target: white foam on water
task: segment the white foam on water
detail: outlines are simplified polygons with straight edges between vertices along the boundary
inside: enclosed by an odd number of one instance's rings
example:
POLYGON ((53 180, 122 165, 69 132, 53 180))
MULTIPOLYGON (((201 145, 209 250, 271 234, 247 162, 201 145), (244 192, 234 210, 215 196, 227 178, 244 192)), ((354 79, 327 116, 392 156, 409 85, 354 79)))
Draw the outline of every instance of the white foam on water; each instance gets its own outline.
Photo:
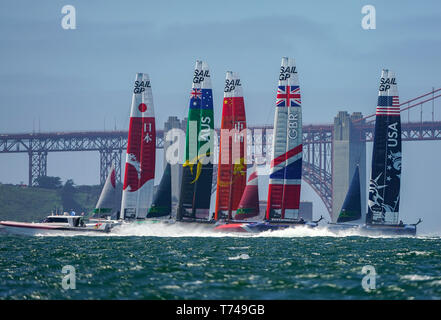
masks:
POLYGON ((297 226, 280 230, 267 231, 258 233, 232 232, 221 232, 213 230, 216 226, 212 224, 192 223, 173 223, 141 221, 141 222, 124 223, 113 228, 110 233, 92 232, 63 232, 63 231, 47 233, 43 231, 35 236, 64 236, 68 237, 77 236, 101 236, 112 237, 141 236, 164 237, 210 237, 221 238, 225 237, 252 238, 256 237, 279 238, 314 237, 332 237, 336 238, 345 237, 352 237, 356 236, 360 237, 377 238, 405 238, 430 239, 438 239, 441 237, 432 234, 428 235, 409 236, 389 235, 368 235, 361 233, 356 229, 351 229, 331 230, 325 225, 320 225, 314 229, 307 226, 297 226))
POLYGON ((243 259, 241 260, 246 260, 250 259, 250 256, 247 254, 240 254, 240 255, 233 257, 228 257, 228 260, 238 260, 243 259))
POLYGON ((434 278, 430 276, 425 275, 421 275, 413 274, 411 275, 405 275, 401 277, 403 279, 413 281, 424 281, 433 280, 434 278))

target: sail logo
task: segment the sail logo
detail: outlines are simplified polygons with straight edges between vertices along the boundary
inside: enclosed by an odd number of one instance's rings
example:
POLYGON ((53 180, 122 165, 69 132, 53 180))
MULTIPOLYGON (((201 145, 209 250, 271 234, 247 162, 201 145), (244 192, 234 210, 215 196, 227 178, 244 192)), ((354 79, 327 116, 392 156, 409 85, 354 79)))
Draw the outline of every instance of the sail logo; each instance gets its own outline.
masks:
POLYGON ((298 136, 298 126, 299 124, 298 113, 289 113, 288 118, 288 137, 291 139, 296 139, 298 136))
POLYGON ((210 128, 211 118, 209 117, 202 117, 201 120, 201 129, 199 137, 199 141, 203 141, 205 142, 209 141, 209 139, 211 135, 211 126, 210 128))
POLYGON ((391 87, 391 85, 397 85, 396 80, 396 78, 381 78, 380 80, 380 84, 379 91, 381 91, 381 92, 389 90, 391 87))
POLYGON ((297 66, 286 66, 288 67, 281 66, 279 78, 279 80, 286 80, 290 78, 291 76, 291 74, 297 74, 296 67, 297 66))
POLYGON ((228 93, 229 92, 234 91, 236 87, 241 86, 241 84, 240 79, 234 79, 230 80, 226 79, 225 85, 224 92, 228 93))
POLYGON ((205 77, 210 77, 209 70, 200 70, 196 69, 194 73, 193 82, 193 83, 197 84, 203 82, 205 77))
POLYGON ((394 123, 389 125, 388 128, 389 128, 388 133, 387 146, 390 147, 396 147, 398 144, 398 131, 397 127, 398 123, 396 122, 394 123))
POLYGON ((133 93, 135 94, 139 94, 145 91, 146 89, 151 87, 150 82, 151 81, 135 81, 133 93))

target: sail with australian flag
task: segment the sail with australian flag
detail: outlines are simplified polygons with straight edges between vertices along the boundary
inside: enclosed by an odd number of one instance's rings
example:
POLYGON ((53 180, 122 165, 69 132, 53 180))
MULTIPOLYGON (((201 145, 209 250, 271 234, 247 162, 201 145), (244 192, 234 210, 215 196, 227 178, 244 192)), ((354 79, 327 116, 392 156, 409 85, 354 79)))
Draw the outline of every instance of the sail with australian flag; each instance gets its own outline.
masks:
POLYGON ((374 138, 371 175, 369 189, 368 212, 366 219, 366 223, 371 224, 379 224, 394 225, 398 224, 399 215, 402 149, 401 146, 401 132, 400 109, 397 82, 395 75, 391 70, 384 69, 381 75, 376 113, 375 134, 374 138))
POLYGON ((294 59, 290 58, 284 57, 281 64, 276 100, 274 126, 272 158, 270 166, 270 170, 266 220, 271 221, 296 221, 299 217, 299 211, 302 167, 302 120, 301 99, 299 83, 297 70, 294 59))
POLYGON ((242 90, 242 84, 239 75, 234 72, 228 71, 226 74, 222 112, 219 159, 218 165, 217 188, 215 211, 215 220, 224 219, 231 220, 235 214, 237 209, 246 185, 246 175, 247 171, 246 160, 246 141, 247 137, 246 132, 246 119, 244 101, 242 90))
POLYGON ((213 168, 214 132, 213 105, 213 100, 211 82, 209 69, 206 62, 197 60, 196 63, 193 79, 187 123, 185 156, 183 166, 183 171, 181 183, 181 189, 177 215, 177 220, 182 221, 207 221, 209 217, 213 168))
POLYGON ((121 218, 128 219, 145 218, 147 211, 151 204, 155 170, 156 137, 154 111, 152 92, 150 80, 148 74, 144 73, 137 73, 135 79, 133 92, 130 118, 128 139, 126 161, 121 208, 121 218))

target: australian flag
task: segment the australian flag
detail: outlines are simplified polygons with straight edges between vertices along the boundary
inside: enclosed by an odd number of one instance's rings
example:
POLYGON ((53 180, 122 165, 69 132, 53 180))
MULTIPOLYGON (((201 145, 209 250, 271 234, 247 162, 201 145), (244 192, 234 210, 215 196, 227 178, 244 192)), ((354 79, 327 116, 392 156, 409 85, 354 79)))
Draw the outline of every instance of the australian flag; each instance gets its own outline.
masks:
POLYGON ((190 100, 190 108, 195 109, 213 109, 212 89, 197 89, 193 88, 191 93, 190 100))

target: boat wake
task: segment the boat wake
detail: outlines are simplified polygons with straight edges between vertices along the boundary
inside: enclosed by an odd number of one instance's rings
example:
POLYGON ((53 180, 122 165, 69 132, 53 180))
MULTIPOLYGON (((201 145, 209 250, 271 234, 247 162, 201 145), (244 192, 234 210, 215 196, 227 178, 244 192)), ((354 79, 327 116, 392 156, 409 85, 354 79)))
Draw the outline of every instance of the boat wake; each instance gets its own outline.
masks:
MULTIPOLYGON (((345 237, 391 238, 415 238, 415 236, 391 235, 366 235, 351 229, 345 230, 330 230, 325 226, 319 226, 315 228, 311 228, 306 226, 298 226, 281 230, 273 230, 256 233, 226 232, 219 232, 214 230, 214 225, 207 224, 185 223, 175 223, 171 224, 167 223, 158 222, 156 223, 127 223, 114 227, 110 233, 67 232, 59 231, 46 232, 42 231, 32 235, 36 236, 53 237, 91 236, 96 237, 128 237, 132 236, 147 237, 206 237, 221 238, 225 237, 248 238, 285 238, 308 237, 332 237, 336 238, 345 237)), ((425 235, 418 235, 416 238, 423 239, 439 239, 441 235, 430 234, 425 235)))

